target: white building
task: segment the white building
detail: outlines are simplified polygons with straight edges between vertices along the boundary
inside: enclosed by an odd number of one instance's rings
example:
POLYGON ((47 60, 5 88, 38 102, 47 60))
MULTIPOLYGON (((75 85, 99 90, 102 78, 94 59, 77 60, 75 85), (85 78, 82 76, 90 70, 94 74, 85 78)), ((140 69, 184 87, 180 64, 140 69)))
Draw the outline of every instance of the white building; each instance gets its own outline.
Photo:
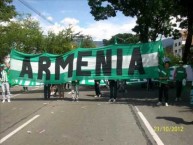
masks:
POLYGON ((181 38, 174 40, 173 45, 173 54, 176 56, 180 56, 181 58, 183 53, 182 48, 182 38, 181 38))

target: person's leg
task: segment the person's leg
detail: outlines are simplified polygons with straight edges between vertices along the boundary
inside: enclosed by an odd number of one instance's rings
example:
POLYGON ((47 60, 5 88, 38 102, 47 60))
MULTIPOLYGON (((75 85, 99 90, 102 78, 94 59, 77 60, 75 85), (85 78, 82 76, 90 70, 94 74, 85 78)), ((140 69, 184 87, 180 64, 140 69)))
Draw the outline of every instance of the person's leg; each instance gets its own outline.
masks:
POLYGON ((164 85, 164 91, 165 103, 168 103, 168 88, 169 90, 168 85, 164 85))
POLYGON ((46 99, 50 98, 50 85, 46 84, 45 86, 44 84, 44 99, 46 99))
POLYGON ((61 92, 61 85, 59 85, 61 84, 57 85, 59 96, 60 99, 62 97, 61 92))
POLYGON ((44 85, 44 99, 47 99, 47 85, 44 85))
POLYGON ((51 95, 54 95, 55 91, 54 92, 55 88, 54 90, 55 86, 53 85, 52 84, 50 90, 51 88, 51 95))
POLYGON ((76 94, 76 101, 78 101, 79 97, 79 86, 77 85, 75 86, 76 94))
POLYGON ((99 94, 98 93, 97 83, 95 81, 95 92, 96 96, 94 97, 98 97, 99 94))
POLYGON ((159 89, 159 102, 162 102, 163 92, 163 84, 160 84, 159 89))
POLYGON ((51 91, 50 89, 51 85, 49 84, 48 83, 47 90, 47 98, 50 99, 50 95, 51 91))
POLYGON ((64 93, 66 86, 66 84, 62 84, 61 87, 61 93, 63 99, 64 97, 64 93))
POLYGON ((100 97, 101 95, 100 88, 100 84, 97 84, 97 96, 100 97))
POLYGON ((3 97, 2 103, 4 103, 6 98, 5 95, 5 91, 6 87, 5 89, 5 83, 2 83, 2 99, 3 97))
POLYGON ((97 85, 98 91, 98 96, 101 97, 101 95, 100 84, 97 85))
POLYGON ((176 99, 178 100, 180 96, 180 81, 176 81, 176 99))
POLYGON ((71 88, 72 100, 75 101, 75 86, 73 85, 71 85, 71 88))
POLYGON ((6 97, 7 97, 8 102, 10 102, 10 90, 9 83, 7 81, 5 84, 7 93, 6 97))
POLYGON ((179 84, 179 100, 181 98, 182 90, 182 81, 180 81, 179 84))
POLYGON ((110 99, 113 99, 113 94, 114 90, 112 85, 110 85, 110 99))
POLYGON ((117 99, 117 81, 114 85, 114 99, 117 99))

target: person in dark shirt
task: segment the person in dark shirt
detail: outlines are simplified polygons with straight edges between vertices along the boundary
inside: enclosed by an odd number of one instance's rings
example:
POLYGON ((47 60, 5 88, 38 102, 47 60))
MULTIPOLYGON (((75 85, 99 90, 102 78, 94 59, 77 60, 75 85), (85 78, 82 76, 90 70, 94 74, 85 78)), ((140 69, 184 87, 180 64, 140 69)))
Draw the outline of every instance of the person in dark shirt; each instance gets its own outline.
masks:
POLYGON ((176 82, 176 101, 179 101, 181 96, 182 88, 182 82, 186 79, 187 75, 185 68, 183 66, 183 61, 179 61, 179 67, 177 67, 174 73, 174 79, 176 82))
POLYGON ((95 91, 96 95, 95 97, 101 97, 100 84, 100 80, 95 80, 95 85, 94 83, 95 87, 95 91))
POLYGON ((170 73, 169 66, 169 61, 165 61, 167 62, 164 62, 164 68, 160 68, 159 77, 159 102, 157 104, 158 106, 162 104, 163 95, 164 95, 165 101, 165 106, 168 106, 168 87, 169 89, 168 84, 168 82, 170 73))
POLYGON ((44 84, 44 99, 49 99, 50 97, 50 91, 51 85, 49 84, 44 84))
POLYGON ((109 80, 110 93, 110 97, 109 102, 114 101, 112 102, 116 102, 117 96, 117 81, 115 80, 109 80))

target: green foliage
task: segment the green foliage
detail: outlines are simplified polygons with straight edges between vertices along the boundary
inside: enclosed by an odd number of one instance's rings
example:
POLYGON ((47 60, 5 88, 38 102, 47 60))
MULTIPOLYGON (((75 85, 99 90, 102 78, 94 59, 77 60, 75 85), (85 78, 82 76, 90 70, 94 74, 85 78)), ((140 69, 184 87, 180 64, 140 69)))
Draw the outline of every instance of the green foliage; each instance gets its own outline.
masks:
POLYGON ((126 44, 135 43, 139 42, 139 37, 136 35, 134 35, 129 33, 125 33, 123 34, 118 34, 111 37, 112 38, 108 40, 104 39, 103 42, 103 43, 105 46, 115 44, 115 43, 122 44, 126 44))
POLYGON ((170 53, 166 53, 165 56, 169 58, 170 58, 171 62, 171 66, 177 65, 181 59, 181 57, 179 56, 175 56, 174 54, 170 53))
POLYGON ((118 11, 122 12, 125 16, 129 16, 136 17, 137 21, 136 20, 137 25, 133 28, 133 31, 137 33, 141 42, 148 42, 148 40, 152 40, 155 41, 159 34, 163 34, 166 37, 170 35, 171 35, 172 27, 172 23, 170 22, 170 18, 173 6, 171 1, 165 0, 154 0, 150 1, 144 0, 105 0, 99 1, 93 0, 89 0, 88 3, 91 9, 91 13, 95 18, 95 20, 102 20, 107 19, 110 17, 115 17, 118 11))
POLYGON ((18 21, 12 21, 8 22, 5 26, 0 25, 0 39, 1 37, 0 46, 1 50, 0 52, 0 56, 4 56, 10 53, 12 48, 14 48, 19 51, 21 52, 28 53, 42 53, 44 52, 56 54, 63 54, 78 47, 76 40, 79 39, 84 41, 82 47, 86 47, 91 48, 96 47, 93 42, 91 37, 87 36, 84 36, 79 33, 74 34, 73 30, 72 32, 72 27, 70 26, 64 30, 61 31, 57 34, 50 32, 49 31, 47 35, 44 35, 39 25, 39 22, 31 18, 30 14, 26 16, 22 15, 23 16, 17 17, 18 21))
POLYGON ((12 21, 7 24, 7 26, 0 26, 0 36, 2 39, 0 46, 1 50, 4 50, 1 52, 0 53, 3 57, 4 56, 10 53, 11 49, 11 48, 15 48, 19 51, 27 53, 32 53, 33 49, 35 48, 39 50, 41 46, 42 37, 42 33, 40 30, 39 23, 36 21, 32 20, 31 16, 26 18, 20 21, 12 21))
POLYGON ((52 33, 54 32, 49 32, 47 36, 45 36, 44 41, 44 46, 42 51, 45 52, 56 54, 63 54, 71 50, 76 46, 72 38, 73 38, 73 32, 71 28, 72 27, 70 27, 65 30, 60 31, 58 34, 52 33))
POLYGON ((110 17, 115 17, 118 11, 122 12, 126 16, 137 17, 136 26, 132 30, 138 34, 141 42, 147 42, 150 40, 155 41, 159 34, 166 36, 164 37, 173 36, 175 40, 180 36, 178 31, 173 28, 176 25, 171 23, 171 16, 177 17, 178 22, 181 18, 181 27, 184 28, 186 27, 188 30, 188 34, 183 55, 183 60, 185 63, 193 56, 190 52, 190 48, 192 39, 193 31, 193 12, 192 8, 193 4, 193 0, 88 0, 88 3, 91 9, 91 14, 94 16, 95 20, 102 20, 107 19, 110 17))
POLYGON ((0 0, 0 22, 3 22, 8 21, 15 16, 16 16, 17 12, 16 14, 15 8, 12 4, 11 6, 12 0, 0 0))
POLYGON ((193 29, 193 9, 192 11, 193 1, 191 0, 173 0, 174 6, 175 8, 173 12, 173 15, 177 17, 178 22, 180 22, 180 27, 182 28, 186 28, 188 30, 188 34, 186 39, 185 48, 183 53, 183 57, 182 60, 186 63, 190 60, 193 56, 192 57, 193 54, 190 53, 190 49, 192 41, 193 29))
POLYGON ((84 36, 83 40, 82 38, 81 47, 84 48, 96 48, 96 46, 92 39, 92 37, 88 36, 84 36))

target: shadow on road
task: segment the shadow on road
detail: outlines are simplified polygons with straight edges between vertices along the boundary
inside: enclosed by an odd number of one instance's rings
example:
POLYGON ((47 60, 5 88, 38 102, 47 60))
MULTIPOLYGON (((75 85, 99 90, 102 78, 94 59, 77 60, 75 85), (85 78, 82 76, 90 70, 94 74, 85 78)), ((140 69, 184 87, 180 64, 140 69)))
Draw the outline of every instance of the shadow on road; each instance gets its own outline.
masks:
MULTIPOLYGON (((149 106, 158 107, 156 104, 158 100, 158 87, 155 86, 153 89, 148 90, 140 85, 128 85, 125 92, 119 92, 118 90, 117 99, 117 104, 127 104, 146 106, 149 106)), ((101 87, 102 97, 100 98, 94 98, 95 93, 94 90, 94 86, 80 86, 80 95, 79 99, 80 101, 103 102, 107 102, 110 96, 109 89, 103 86, 101 87)), ((43 90, 41 89, 35 90, 31 90, 27 92, 25 92, 21 91, 21 87, 20 90, 15 90, 10 93, 14 94, 18 94, 18 93, 22 94, 26 94, 21 97, 16 97, 12 99, 15 101, 44 101, 43 94, 43 90), (35 94, 34 95, 34 97, 28 97, 27 94, 35 94), (41 93, 42 95, 38 97, 37 98, 36 93, 41 93)), ((184 111, 193 111, 193 107, 190 104, 189 98, 187 94, 183 95, 182 99, 183 100, 179 102, 175 102, 175 88, 170 88, 169 93, 169 105, 179 106, 179 107, 183 106, 187 106, 189 108, 188 109, 184 111)), ((65 90, 65 95, 64 99, 62 98, 58 98, 58 96, 55 97, 51 96, 49 100, 53 101, 58 100, 62 100, 71 101, 71 95, 66 94, 71 91, 69 90, 65 90)))
POLYGON ((173 122, 177 124, 191 125, 193 125, 193 121, 189 122, 184 120, 184 119, 176 117, 156 117, 156 119, 162 119, 173 122))

